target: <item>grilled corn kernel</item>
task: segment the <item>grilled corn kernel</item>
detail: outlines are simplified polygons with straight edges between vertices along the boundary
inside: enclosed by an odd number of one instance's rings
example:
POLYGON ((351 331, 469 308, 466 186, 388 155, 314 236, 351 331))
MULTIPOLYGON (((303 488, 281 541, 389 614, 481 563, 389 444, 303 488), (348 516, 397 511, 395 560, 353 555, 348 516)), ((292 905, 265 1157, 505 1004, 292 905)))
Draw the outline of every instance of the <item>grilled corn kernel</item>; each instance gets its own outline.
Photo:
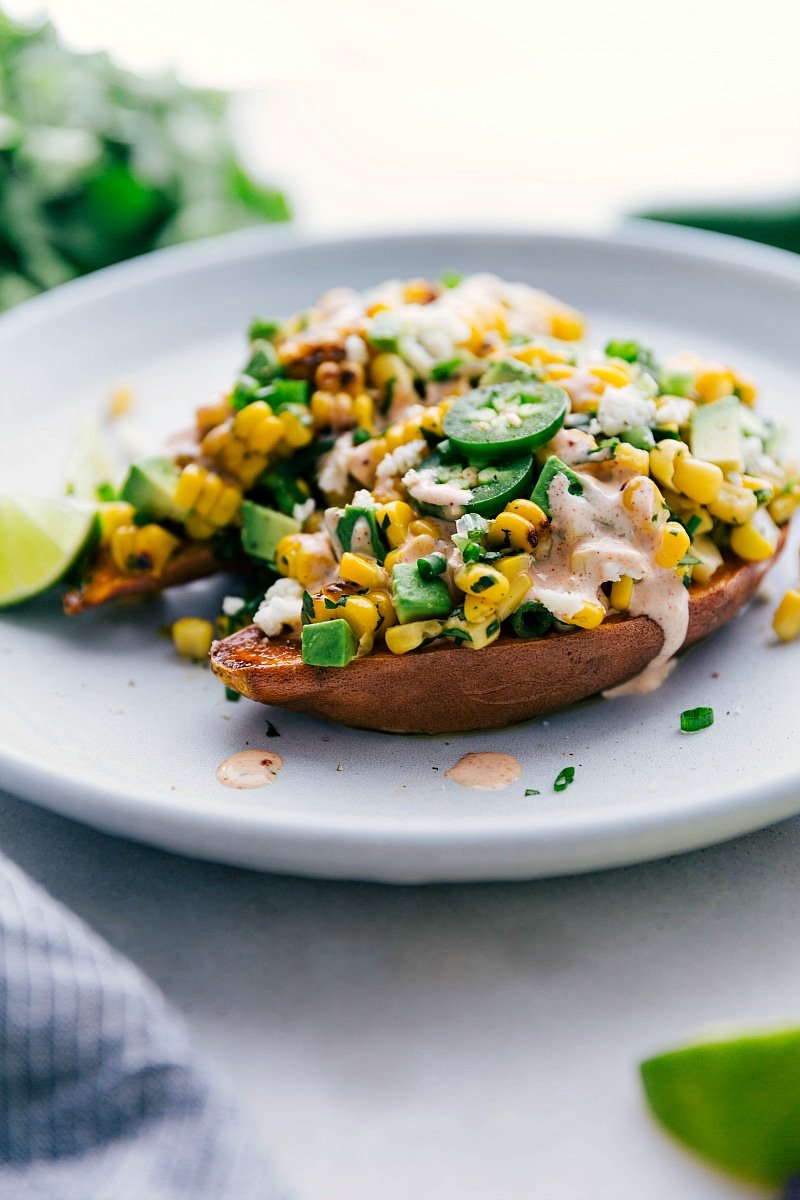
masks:
POLYGON ((353 399, 347 392, 332 392, 321 390, 313 392, 310 402, 310 410, 315 428, 329 428, 340 429, 350 427, 353 423, 353 399))
POLYGON ((416 536, 426 535, 432 537, 436 540, 440 537, 440 531, 433 521, 426 519, 414 519, 410 525, 408 531, 411 536, 416 536))
POLYGON ((209 518, 215 526, 220 528, 231 523, 238 513, 242 497, 238 489, 230 485, 226 485, 211 512, 209 518))
POLYGON ((717 498, 724 479, 723 471, 715 464, 694 458, 688 454, 676 456, 673 465, 672 486, 689 498, 700 504, 706 505, 717 498))
POLYGON ((496 605, 491 602, 484 599, 479 596, 467 595, 463 603, 464 614, 466 621, 478 623, 488 619, 496 612, 496 605))
POLYGON ((780 639, 787 642, 794 640, 800 635, 800 591, 791 588, 784 595, 774 615, 772 624, 775 632, 780 639))
POLYGON ((488 531, 487 539, 489 546, 498 546, 509 547, 523 551, 530 550, 538 543, 538 535, 532 523, 516 513, 504 511, 493 520, 488 531))
POLYGON ((542 509, 531 500, 523 499, 517 499, 510 502, 506 507, 506 512, 518 515, 533 525, 538 532, 548 525, 548 518, 542 509))
POLYGON ((574 376, 575 371, 575 367, 566 363, 551 363, 546 365, 546 373, 549 380, 556 381, 574 376))
POLYGON ((159 575, 167 561, 180 544, 179 539, 158 524, 148 524, 138 528, 134 546, 134 553, 140 567, 153 573, 159 575))
POLYGON ((367 597, 377 608, 381 620, 377 632, 383 632, 397 623, 395 608, 390 594, 386 589, 369 590, 367 597))
POLYGON ((629 607, 633 591, 634 579, 630 576, 626 575, 622 575, 620 579, 612 584, 610 595, 610 602, 612 607, 619 611, 626 611, 629 607))
POLYGON ((408 504, 402 501, 394 501, 378 506, 376 512, 376 517, 378 525, 390 547, 395 550, 402 545, 406 538, 411 523, 414 518, 414 512, 408 504))
POLYGON ((372 433, 374 427, 374 407, 372 398, 367 392, 362 392, 353 398, 352 409, 353 416, 357 427, 372 433))
POLYGON ((387 647, 393 654, 400 655, 416 649, 425 641, 440 635, 444 626, 444 622, 437 620, 412 622, 404 625, 396 625, 387 630, 385 639, 387 647))
POLYGON ((174 622, 171 631, 175 649, 181 657, 196 660, 203 660, 207 658, 214 635, 212 624, 207 620, 191 617, 185 617, 174 622))
POLYGON ((500 559, 496 561, 496 567, 507 579, 512 580, 522 573, 527 573, 533 562, 533 558, 531 554, 522 553, 524 554, 511 555, 500 559))
POLYGON ((400 356, 392 353, 380 353, 371 361, 370 372, 373 385, 381 391, 384 396, 398 397, 414 395, 413 377, 408 366, 400 356))
POLYGON ((655 560, 658 566, 666 569, 676 567, 689 550, 690 538, 683 526, 673 521, 668 521, 661 531, 659 543, 655 556, 655 560))
POLYGON ((182 469, 175 491, 175 502, 179 508, 187 510, 193 508, 202 488, 207 475, 206 469, 196 463, 190 463, 182 469))
POLYGON ((749 521, 733 529, 730 538, 731 549, 742 559, 755 562, 767 560, 775 553, 778 537, 778 528, 765 511, 761 510, 749 521))
POLYGON ((630 382, 630 371, 621 365, 623 364, 611 363, 590 367, 590 374, 609 385, 620 388, 626 385, 630 382))
POLYGON ((565 363, 567 356, 562 350, 543 344, 533 342, 517 347, 508 347, 506 352, 511 356, 529 365, 565 363))
POLYGON ((195 541, 203 541, 211 537, 215 532, 215 526, 204 517, 195 512, 190 512, 186 518, 184 523, 184 527, 189 538, 195 541))
POLYGON ((112 559, 116 567, 122 572, 128 572, 136 569, 137 565, 135 559, 135 544, 138 527, 134 525, 120 525, 112 533, 110 539, 110 548, 112 559))
POLYGON ((676 459, 689 452, 689 448, 684 442, 673 439, 663 439, 649 453, 650 474, 665 487, 672 487, 676 459))
POLYGON ((577 613, 570 617, 565 619, 566 623, 574 625, 584 629, 593 629, 601 624, 606 615, 606 608, 598 601, 587 601, 577 613))
MULTIPOLYGON (((300 413, 285 408, 276 416, 283 428, 283 437, 287 445, 293 449, 305 446, 313 439, 313 424, 306 412, 300 413)), ((255 450, 263 447, 252 446, 255 450)))
POLYGON ((271 412, 262 416, 258 423, 251 429, 246 440, 247 450, 261 454, 269 454, 278 444, 284 436, 288 440, 286 429, 287 423, 280 417, 271 412))
POLYGON ((346 551, 342 556, 339 566, 339 570, 341 578, 357 584, 362 587, 379 588, 385 584, 387 580, 386 574, 374 559, 346 551))
POLYGON ((575 341, 582 339, 584 332, 584 323, 579 313, 569 309, 562 309, 551 314, 551 335, 561 340, 575 341))
POLYGON ((420 419, 420 429, 437 437, 443 436, 443 420, 447 407, 443 404, 438 406, 434 406, 425 410, 420 419))
POLYGON ((497 570, 492 567, 477 563, 473 563, 456 570, 455 577, 456 586, 466 593, 472 595, 478 595, 497 604, 508 594, 510 586, 509 580, 497 570))
POLYGON ((649 475, 650 459, 648 450, 635 447, 622 441, 615 449, 612 462, 638 475, 649 475))
POLYGON ((800 497, 790 493, 783 493, 773 498, 768 507, 768 510, 773 520, 779 525, 786 524, 792 516, 800 503, 800 497))
POLYGON ((755 494, 749 490, 733 484, 725 480, 715 500, 707 505, 710 514, 728 524, 741 525, 750 520, 757 510, 758 504, 755 494))
POLYGON ((735 385, 734 375, 726 368, 718 365, 708 365, 700 370, 695 377, 694 386, 702 403, 709 403, 734 393, 735 385))
POLYGON ((202 435, 214 428, 225 423, 232 413, 228 396, 223 398, 213 405, 200 406, 196 411, 195 418, 198 432, 202 435))
POLYGON ((531 586, 531 580, 527 573, 523 571, 513 576, 510 580, 509 594, 501 600, 496 609, 498 619, 502 621, 511 615, 522 603, 531 586))
POLYGON ((237 412, 233 420, 232 428, 234 435, 242 440, 247 441, 251 433, 264 418, 273 415, 271 407, 262 399, 249 404, 237 412))
MULTIPOLYGON (((260 454, 246 454, 234 471, 232 468, 230 473, 235 474, 245 489, 249 489, 265 469, 268 461, 267 456, 260 454)), ((224 453, 220 459, 221 465, 225 466, 226 460, 224 453)))
POLYGON ((374 635, 380 623, 381 615, 376 604, 370 601, 367 596, 353 595, 347 597, 346 603, 336 610, 337 615, 345 619, 358 640, 366 635, 374 635))
POLYGON ((109 543, 116 529, 133 523, 134 507, 123 501, 112 501, 101 506, 99 510, 99 517, 101 532, 101 540, 104 545, 109 543))
POLYGON ((210 429, 204 436, 201 442, 200 448, 203 455, 209 458, 216 458, 220 453, 225 445, 228 444, 232 437, 232 432, 227 424, 221 424, 210 429))

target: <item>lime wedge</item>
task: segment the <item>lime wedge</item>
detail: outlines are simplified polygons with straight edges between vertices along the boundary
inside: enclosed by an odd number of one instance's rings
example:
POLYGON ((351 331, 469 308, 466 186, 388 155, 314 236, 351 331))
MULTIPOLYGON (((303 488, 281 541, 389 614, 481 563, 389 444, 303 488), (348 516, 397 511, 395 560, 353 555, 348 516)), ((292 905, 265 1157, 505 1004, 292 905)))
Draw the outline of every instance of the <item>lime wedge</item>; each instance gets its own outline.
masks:
POLYGON ((95 525, 95 507, 64 500, 29 496, 16 496, 0 493, 0 608, 13 605, 40 593, 55 583, 66 574, 88 542, 95 525))
POLYGON ((787 1030, 698 1043, 656 1056, 641 1064, 641 1074, 647 1099, 654 1115, 676 1138, 715 1166, 748 1180, 767 1185, 781 1185, 800 1170, 800 1030, 787 1030))

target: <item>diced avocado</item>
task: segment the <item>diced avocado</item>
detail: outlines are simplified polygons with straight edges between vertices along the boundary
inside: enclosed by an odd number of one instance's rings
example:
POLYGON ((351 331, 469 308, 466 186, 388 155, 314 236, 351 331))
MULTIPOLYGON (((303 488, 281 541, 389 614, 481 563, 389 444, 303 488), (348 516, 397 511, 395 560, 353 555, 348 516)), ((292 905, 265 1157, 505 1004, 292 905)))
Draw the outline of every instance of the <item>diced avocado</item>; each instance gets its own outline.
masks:
POLYGON ((739 399, 732 395, 710 403, 696 407, 692 415, 691 426, 691 451, 695 457, 715 464, 724 469, 741 470, 742 465, 741 450, 741 408, 739 399))
POLYGON ((550 515, 549 494, 550 485, 557 474, 564 474, 569 481, 569 492, 573 495, 581 495, 583 491, 583 486, 579 478, 571 468, 555 455, 551 455, 543 465, 539 478, 534 488, 531 498, 548 517, 550 515))
POLYGON ((640 449, 650 450, 655 446, 655 440, 653 434, 649 427, 645 426, 635 426, 620 433, 620 440, 640 449))
POLYGON ((246 552, 251 556, 274 563, 277 546, 283 537, 300 531, 301 523, 293 517, 245 499, 242 505, 242 545, 246 552))
POLYGON ((357 640, 348 623, 342 618, 334 620, 305 625, 302 630, 302 659, 305 664, 320 667, 344 667, 357 655, 357 640))
POLYGON ((541 375, 529 366, 516 359, 504 359, 491 364, 480 378, 480 386, 491 385, 505 382, 528 381, 537 381, 541 379, 541 375))
POLYGON ((383 561, 386 552, 378 528, 375 508, 356 505, 347 505, 343 511, 336 528, 336 535, 342 547, 343 552, 349 552, 367 554, 372 553, 379 563, 383 561))
POLYGON ((182 522, 188 510, 178 507, 174 499, 180 473, 179 469, 172 459, 165 457, 153 457, 140 460, 132 464, 120 491, 120 498, 133 506, 137 512, 142 512, 157 520, 169 519, 182 522))
POLYGON ((441 578, 423 579, 417 570, 416 564, 401 563, 394 566, 392 573, 392 586, 397 617, 400 624, 449 616, 453 606, 446 584, 441 578))

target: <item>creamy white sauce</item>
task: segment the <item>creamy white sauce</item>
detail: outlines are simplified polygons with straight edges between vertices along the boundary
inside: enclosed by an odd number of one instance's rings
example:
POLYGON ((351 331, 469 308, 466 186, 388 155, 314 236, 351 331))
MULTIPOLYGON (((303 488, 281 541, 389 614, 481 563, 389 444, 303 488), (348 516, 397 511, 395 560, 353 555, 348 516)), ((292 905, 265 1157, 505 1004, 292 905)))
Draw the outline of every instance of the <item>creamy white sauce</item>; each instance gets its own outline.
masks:
POLYGON ((501 790, 519 779, 522 773, 520 764, 514 756, 501 752, 472 752, 463 756, 445 773, 446 777, 463 786, 479 790, 501 790))
POLYGON ((632 494, 632 509, 625 508, 621 487, 624 476, 601 480, 585 472, 577 472, 584 490, 582 495, 571 495, 566 475, 556 475, 549 491, 552 524, 548 543, 540 549, 530 571, 532 586, 525 599, 540 601, 560 620, 570 620, 587 601, 607 603, 599 589, 603 583, 615 582, 626 574, 636 580, 628 613, 632 616, 645 615, 661 627, 665 639, 659 653, 639 676, 605 693, 614 696, 653 691, 671 669, 671 661, 684 642, 688 626, 688 592, 676 570, 658 567, 654 557, 667 515, 654 499, 655 491, 652 481, 644 478, 632 494))
POLYGON ((249 749, 240 752, 223 761, 216 769, 216 779, 226 786, 238 789, 253 789, 274 783, 283 764, 282 756, 270 751, 254 749, 249 749))
POLYGON ((403 478, 402 483, 411 497, 421 503, 437 505, 443 509, 446 515, 454 519, 462 515, 464 508, 472 500, 473 492, 467 489, 461 488, 449 482, 437 482, 434 468, 424 468, 419 471, 413 469, 408 471, 403 478))

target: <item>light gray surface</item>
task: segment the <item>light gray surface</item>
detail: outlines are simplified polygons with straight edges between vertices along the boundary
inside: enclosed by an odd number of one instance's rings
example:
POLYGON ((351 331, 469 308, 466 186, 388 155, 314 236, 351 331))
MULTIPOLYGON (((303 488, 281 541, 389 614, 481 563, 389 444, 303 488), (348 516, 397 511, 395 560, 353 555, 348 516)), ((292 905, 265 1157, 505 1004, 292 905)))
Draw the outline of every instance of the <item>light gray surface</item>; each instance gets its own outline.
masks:
POLYGON ((685 857, 602 874, 527 883, 441 886, 413 889, 292 879, 188 860, 99 834, 0 793, 0 838, 7 853, 150 974, 187 1017, 201 1043, 230 1075, 301 1200, 579 1200, 714 1200, 754 1194, 698 1166, 652 1127, 641 1104, 634 1067, 640 1057, 711 1022, 795 1019, 800 1013, 800 820, 685 857))

